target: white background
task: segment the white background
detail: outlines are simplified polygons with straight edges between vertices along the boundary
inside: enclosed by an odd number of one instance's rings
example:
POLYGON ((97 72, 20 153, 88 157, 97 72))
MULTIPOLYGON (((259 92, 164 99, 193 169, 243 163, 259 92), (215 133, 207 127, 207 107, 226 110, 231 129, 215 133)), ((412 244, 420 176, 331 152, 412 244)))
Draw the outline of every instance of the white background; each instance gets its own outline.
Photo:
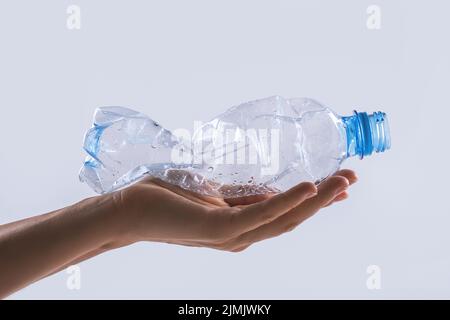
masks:
POLYGON ((33 298, 351 298, 450 298, 449 123, 450 45, 448 40, 450 4, 446 1, 234 1, 21 1, 2 1, 0 13, 0 97, 1 123, 0 224, 53 210, 76 202, 94 194, 87 186, 78 182, 77 175, 84 157, 81 147, 84 132, 90 127, 94 108, 106 105, 129 106, 147 114, 169 129, 191 128, 194 120, 207 120, 236 104, 277 94, 287 97, 312 97, 346 116, 355 108, 362 111, 384 110, 390 117, 392 150, 363 160, 353 159, 344 164, 358 172, 361 181, 352 188, 349 200, 326 209, 291 233, 253 246, 239 254, 154 243, 141 243, 101 255, 81 264, 81 290, 67 290, 64 270, 11 296, 16 299, 33 298), (381 30, 368 30, 366 7, 375 3, 381 7, 381 30), (66 9, 71 3, 81 7, 81 30, 68 30, 66 9), (381 267, 381 290, 368 290, 366 267, 373 264, 381 267))

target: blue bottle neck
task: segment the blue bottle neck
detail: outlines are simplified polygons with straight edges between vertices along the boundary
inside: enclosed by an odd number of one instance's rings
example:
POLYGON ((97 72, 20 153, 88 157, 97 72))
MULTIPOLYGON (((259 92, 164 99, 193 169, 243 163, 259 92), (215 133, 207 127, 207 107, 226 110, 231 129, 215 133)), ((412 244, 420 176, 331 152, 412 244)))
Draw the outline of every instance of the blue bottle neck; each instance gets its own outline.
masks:
POLYGON ((366 112, 359 113, 355 111, 353 116, 341 117, 345 128, 347 141, 347 157, 358 156, 362 159, 364 157, 370 155, 374 152, 383 152, 391 147, 391 140, 389 131, 389 127, 386 114, 382 112, 375 112, 369 116, 366 112))

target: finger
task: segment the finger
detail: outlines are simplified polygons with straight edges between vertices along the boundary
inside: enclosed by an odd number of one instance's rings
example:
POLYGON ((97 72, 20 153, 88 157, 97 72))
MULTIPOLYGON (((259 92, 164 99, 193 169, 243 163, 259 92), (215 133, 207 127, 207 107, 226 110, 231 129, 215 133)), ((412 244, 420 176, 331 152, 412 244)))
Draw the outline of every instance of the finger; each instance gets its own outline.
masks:
POLYGON ((241 234, 262 225, 270 222, 281 216, 307 199, 316 195, 317 189, 313 183, 309 182, 304 182, 294 187, 283 193, 275 195, 269 199, 251 205, 239 211, 227 215, 228 221, 229 222, 228 226, 233 234, 241 234))
POLYGON ((240 245, 248 244, 270 238, 292 230, 302 222, 311 216, 315 213, 348 187, 349 183, 346 178, 339 176, 331 176, 319 186, 318 194, 314 197, 304 201, 304 202, 289 211, 289 212, 270 223, 261 226, 253 230, 247 232, 237 237, 230 245, 236 247, 240 245))
POLYGON ((229 251, 237 253, 242 251, 248 248, 251 244, 247 244, 249 245, 238 246, 240 247, 233 248, 230 250, 229 251))
MULTIPOLYGON (((344 177, 349 181, 349 185, 352 185, 358 181, 358 179, 355 172, 351 170, 347 169, 337 171, 334 175, 335 176, 340 176, 344 177)), ((344 200, 348 198, 348 194, 346 192, 345 195, 339 195, 327 204, 327 205, 324 206, 327 207, 331 205, 336 202, 338 202, 344 200)))
POLYGON ((348 192, 344 191, 338 195, 331 201, 326 205, 323 207, 328 207, 337 202, 339 202, 347 199, 349 196, 348 192))
POLYGON ((314 213, 322 207, 327 204, 338 195, 343 192, 347 189, 349 185, 349 181, 345 177, 337 175, 338 176, 332 176, 328 178, 318 186, 318 192, 317 196, 306 201, 301 205, 295 208, 291 213, 297 216, 308 216, 314 213))
POLYGON ((344 200, 348 198, 349 196, 348 192, 344 191, 334 198, 333 202, 343 201, 344 200))
POLYGON ((343 169, 334 173, 333 176, 340 176, 344 177, 348 180, 349 184, 350 186, 358 181, 358 178, 356 174, 353 170, 347 169, 343 169))
POLYGON ((230 198, 226 198, 223 200, 231 206, 243 206, 253 204, 262 201, 266 200, 275 195, 275 193, 269 193, 265 194, 259 194, 242 197, 230 198))

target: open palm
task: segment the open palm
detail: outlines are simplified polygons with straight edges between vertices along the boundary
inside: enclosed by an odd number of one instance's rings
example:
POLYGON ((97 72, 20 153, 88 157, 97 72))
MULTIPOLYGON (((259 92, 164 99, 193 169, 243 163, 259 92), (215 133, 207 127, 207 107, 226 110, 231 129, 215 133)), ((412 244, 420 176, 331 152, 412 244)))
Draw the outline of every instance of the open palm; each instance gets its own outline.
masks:
POLYGON ((304 182, 283 193, 272 193, 229 199, 206 196, 186 190, 158 179, 149 177, 128 188, 121 191, 121 202, 131 219, 133 241, 156 241, 193 246, 207 247, 235 252, 241 251, 256 242, 290 231, 322 208, 334 202, 347 198, 346 188, 357 180, 354 172, 350 170, 340 170, 316 187, 313 183, 304 182))

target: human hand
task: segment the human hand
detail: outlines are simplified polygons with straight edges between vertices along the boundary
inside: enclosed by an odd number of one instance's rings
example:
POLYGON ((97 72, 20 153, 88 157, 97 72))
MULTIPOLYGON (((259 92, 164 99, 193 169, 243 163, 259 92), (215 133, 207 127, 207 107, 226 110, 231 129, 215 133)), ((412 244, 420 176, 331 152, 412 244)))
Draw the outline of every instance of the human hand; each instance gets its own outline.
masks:
POLYGON ((321 183, 318 187, 311 183, 302 183, 283 193, 274 193, 240 198, 226 199, 203 196, 153 178, 148 178, 120 191, 86 199, 68 207, 44 214, 6 224, 0 226, 0 298, 5 296, 35 281, 64 268, 109 250, 139 241, 157 241, 191 246, 208 247, 223 250, 238 252, 259 241, 277 236, 293 229, 306 219, 322 208, 347 197, 346 188, 357 180, 352 170, 341 170, 321 183))
POLYGON ((305 220, 321 209, 335 202, 346 199, 348 195, 346 189, 358 179, 353 171, 344 169, 337 172, 332 176, 328 178, 317 187, 313 183, 304 182, 283 193, 276 194, 272 193, 246 197, 225 199, 206 196, 189 191, 155 178, 146 178, 132 186, 117 192, 116 198, 128 231, 123 236, 122 242, 130 243, 138 241, 154 241, 201 247, 206 247, 235 252, 241 251, 256 242, 283 234, 292 230, 305 220))

